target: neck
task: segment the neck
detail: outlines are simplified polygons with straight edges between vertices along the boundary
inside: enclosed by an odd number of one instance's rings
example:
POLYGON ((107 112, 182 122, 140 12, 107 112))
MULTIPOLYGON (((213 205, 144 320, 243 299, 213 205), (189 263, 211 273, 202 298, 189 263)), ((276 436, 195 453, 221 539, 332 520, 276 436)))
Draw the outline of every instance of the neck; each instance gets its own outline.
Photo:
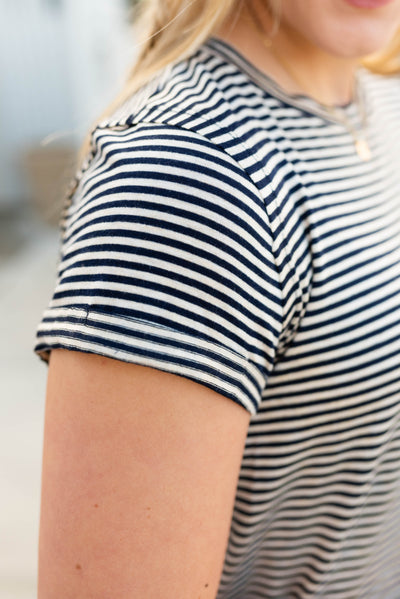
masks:
POLYGON ((332 106, 342 106, 347 104, 353 99, 354 85, 354 75, 358 64, 356 60, 331 55, 316 47, 287 25, 281 24, 276 34, 268 41, 268 33, 262 34, 273 29, 273 23, 270 15, 266 14, 260 15, 258 27, 254 22, 253 16, 248 14, 246 10, 242 8, 242 13, 234 19, 225 23, 216 34, 235 47, 255 66, 276 81, 287 93, 307 95, 313 98, 320 103, 332 106))
POLYGON ((281 26, 269 49, 270 57, 276 68, 276 74, 280 73, 280 78, 289 92, 303 94, 312 97, 320 103, 332 106, 343 106, 352 101, 354 93, 354 76, 358 64, 357 60, 334 56, 313 45, 288 26, 281 26))

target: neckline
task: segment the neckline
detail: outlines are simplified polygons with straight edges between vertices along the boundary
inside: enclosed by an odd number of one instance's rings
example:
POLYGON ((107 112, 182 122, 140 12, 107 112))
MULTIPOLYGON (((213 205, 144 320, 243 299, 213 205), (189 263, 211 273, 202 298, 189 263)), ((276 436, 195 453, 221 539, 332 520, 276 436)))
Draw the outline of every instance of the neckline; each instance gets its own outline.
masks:
MULTIPOLYGON (((329 110, 313 98, 304 94, 292 94, 283 89, 275 80, 257 67, 239 50, 221 38, 216 36, 212 36, 206 41, 206 45, 217 52, 234 65, 259 87, 273 96, 281 100, 288 105, 293 106, 312 114, 322 117, 326 120, 336 123, 340 123, 340 120, 334 117, 331 111, 329 110)), ((357 118, 360 112, 356 101, 353 99, 344 105, 338 105, 336 108, 349 118, 357 118)), ((366 106, 365 95, 362 84, 362 70, 361 66, 355 73, 356 80, 355 85, 357 95, 362 98, 368 115, 368 107, 366 106)))

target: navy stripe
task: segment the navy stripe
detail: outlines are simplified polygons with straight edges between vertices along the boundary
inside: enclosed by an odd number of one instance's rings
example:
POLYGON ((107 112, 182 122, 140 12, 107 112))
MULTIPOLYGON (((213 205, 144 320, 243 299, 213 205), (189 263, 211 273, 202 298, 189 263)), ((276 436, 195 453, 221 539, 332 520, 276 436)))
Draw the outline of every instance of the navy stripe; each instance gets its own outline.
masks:
MULTIPOLYGON (((357 80, 367 111, 367 135, 373 159, 364 163, 356 152, 353 138, 343 123, 311 98, 289 95, 227 43, 212 37, 190 56, 156 75, 92 132, 92 151, 78 171, 67 195, 60 227, 63 233, 55 292, 38 327, 35 351, 45 361, 54 347, 96 353, 186 376, 233 400, 252 414, 242 461, 227 550, 217 599, 400 599, 400 248, 400 78, 379 77, 360 68, 357 80)), ((342 109, 356 130, 361 130, 362 118, 355 102, 342 109)))

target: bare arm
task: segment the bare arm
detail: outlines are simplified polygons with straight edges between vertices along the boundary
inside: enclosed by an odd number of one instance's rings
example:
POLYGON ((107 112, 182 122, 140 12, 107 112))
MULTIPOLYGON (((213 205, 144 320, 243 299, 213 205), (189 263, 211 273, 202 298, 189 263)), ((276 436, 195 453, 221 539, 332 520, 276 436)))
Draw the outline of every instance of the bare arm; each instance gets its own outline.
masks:
POLYGON ((178 376, 94 355, 65 350, 53 350, 50 361, 46 404, 39 553, 39 599, 131 599, 138 597, 149 599, 202 599, 215 597, 223 564, 238 474, 249 418, 248 413, 235 403, 205 387, 178 376))

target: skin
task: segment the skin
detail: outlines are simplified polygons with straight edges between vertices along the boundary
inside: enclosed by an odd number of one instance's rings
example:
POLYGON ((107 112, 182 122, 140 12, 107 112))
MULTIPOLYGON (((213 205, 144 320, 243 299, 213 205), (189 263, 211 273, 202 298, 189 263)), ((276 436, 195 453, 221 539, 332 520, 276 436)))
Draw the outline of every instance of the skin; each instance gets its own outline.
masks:
MULTIPOLYGON (((41 517, 40 521, 38 599, 131 599, 136 596, 151 599, 213 599, 216 595, 226 549, 235 492, 250 415, 234 402, 203 386, 174 375, 100 356, 59 349, 51 352, 48 377, 43 455, 41 517)), ((283 0, 282 22, 271 48, 266 48, 245 15, 245 3, 228 18, 219 34, 290 92, 306 92, 322 101, 334 104, 349 101, 351 92, 351 81, 359 58, 381 48, 390 39, 400 22, 400 0, 395 0, 385 8, 369 11, 349 7, 344 0, 283 0), (275 57, 280 51, 295 68, 302 80, 313 83, 305 89, 291 78, 275 57)), ((271 19, 260 0, 253 1, 266 32, 272 27, 271 19)))
POLYGON ((131 599, 135 597, 150 599, 210 599, 216 596, 226 547, 238 475, 249 418, 248 413, 238 405, 207 388, 178 376, 100 356, 67 350, 53 350, 50 359, 46 402, 39 551, 38 599, 131 599))
MULTIPOLYGON (((347 104, 352 99, 352 84, 355 70, 361 58, 381 50, 390 41, 400 26, 400 0, 394 0, 385 6, 375 9, 356 8, 350 5, 344 0, 280 0, 281 11, 280 24, 277 34, 273 36, 271 46, 267 49, 250 18, 247 9, 248 1, 239 2, 233 13, 226 21, 218 32, 218 36, 232 44, 256 66, 274 79, 289 93, 304 93, 323 103, 331 105, 347 104), (296 79, 292 77, 278 60, 281 55, 290 66, 290 70, 296 72, 296 79)), ((273 28, 273 21, 264 0, 249 0, 261 26, 267 35, 273 28)))

